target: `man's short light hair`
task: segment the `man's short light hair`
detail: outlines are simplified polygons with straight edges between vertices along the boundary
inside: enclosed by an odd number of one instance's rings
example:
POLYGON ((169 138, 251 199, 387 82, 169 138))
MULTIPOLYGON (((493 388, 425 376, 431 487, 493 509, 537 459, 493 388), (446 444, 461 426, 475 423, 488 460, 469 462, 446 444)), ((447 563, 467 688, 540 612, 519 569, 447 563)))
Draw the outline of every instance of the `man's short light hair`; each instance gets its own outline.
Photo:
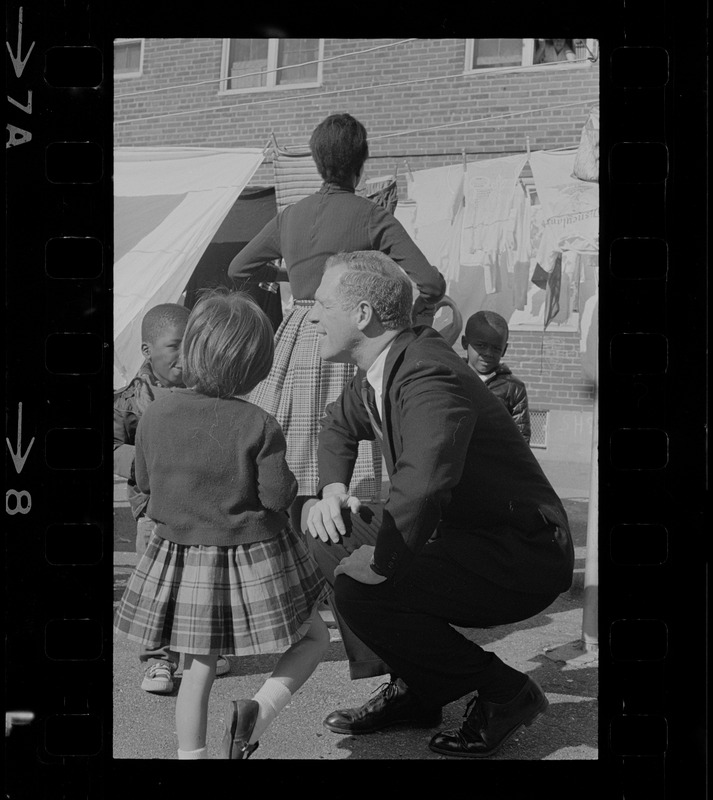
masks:
POLYGON ((357 251, 349 253, 338 253, 328 258, 325 266, 325 270, 343 263, 347 268, 340 278, 337 290, 342 307, 346 310, 352 309, 361 301, 368 301, 382 326, 388 330, 399 330, 411 326, 411 313, 413 301, 413 289, 409 278, 393 260, 383 253, 376 251, 357 251))

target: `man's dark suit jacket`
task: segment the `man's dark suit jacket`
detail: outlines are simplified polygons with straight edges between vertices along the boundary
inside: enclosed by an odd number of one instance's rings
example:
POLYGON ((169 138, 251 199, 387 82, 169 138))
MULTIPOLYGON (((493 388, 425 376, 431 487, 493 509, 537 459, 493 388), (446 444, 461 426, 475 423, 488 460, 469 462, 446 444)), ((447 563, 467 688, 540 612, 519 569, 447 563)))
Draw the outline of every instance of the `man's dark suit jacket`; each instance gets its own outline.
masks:
MULTIPOLYGON (((491 394, 479 378, 432 327, 416 327, 402 331, 392 343, 386 359, 383 387, 383 452, 390 478, 390 490, 376 542, 374 561, 379 572, 398 581, 436 530, 445 548, 460 563, 490 581, 516 591, 543 594, 568 590, 573 572, 573 549, 566 513, 561 502, 502 402, 491 394)), ((338 399, 327 409, 319 439, 319 491, 332 482, 349 483, 359 440, 376 437, 360 393, 364 374, 360 370, 338 399)))

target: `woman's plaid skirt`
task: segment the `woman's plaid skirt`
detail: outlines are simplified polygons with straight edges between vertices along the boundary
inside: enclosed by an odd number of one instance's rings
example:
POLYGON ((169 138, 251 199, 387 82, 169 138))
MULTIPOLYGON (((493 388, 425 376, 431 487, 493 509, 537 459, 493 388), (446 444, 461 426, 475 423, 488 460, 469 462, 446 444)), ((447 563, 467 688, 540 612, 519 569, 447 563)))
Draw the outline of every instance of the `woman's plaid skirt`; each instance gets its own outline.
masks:
MULTIPOLYGON (((286 460, 298 482, 298 495, 316 496, 318 481, 317 451, 320 422, 327 405, 335 400, 354 376, 356 369, 353 365, 323 361, 319 355, 319 342, 314 326, 307 318, 314 301, 296 300, 275 334, 275 356, 270 374, 249 394, 248 399, 275 417, 283 430, 287 444, 286 460)), ((359 445, 359 451, 350 486, 350 493, 366 501, 379 499, 381 487, 381 452, 378 442, 362 441, 359 445)))
POLYGON ((130 578, 115 615, 114 632, 151 649, 167 646, 174 651, 195 654, 251 655, 282 652, 301 639, 308 629, 310 616, 326 595, 325 581, 302 540, 287 526, 280 535, 267 541, 230 547, 180 545, 152 534, 147 547, 130 578))

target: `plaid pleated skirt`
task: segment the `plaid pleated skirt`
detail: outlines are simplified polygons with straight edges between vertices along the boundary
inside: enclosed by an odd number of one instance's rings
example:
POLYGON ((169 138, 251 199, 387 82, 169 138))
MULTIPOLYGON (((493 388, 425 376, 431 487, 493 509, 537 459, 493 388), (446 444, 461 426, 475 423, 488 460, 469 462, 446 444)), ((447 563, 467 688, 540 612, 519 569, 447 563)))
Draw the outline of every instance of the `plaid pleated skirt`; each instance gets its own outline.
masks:
POLYGON ((179 545, 152 533, 146 550, 129 579, 114 618, 114 632, 151 649, 168 646, 174 651, 195 654, 253 655, 282 652, 301 638, 309 628, 309 620, 316 607, 327 595, 326 583, 302 539, 288 525, 280 535, 266 541, 231 547, 179 545))
MULTIPOLYGON (((314 301, 298 299, 287 313, 275 336, 275 353, 273 365, 269 375, 249 394, 248 399, 275 417, 285 434, 287 445, 286 460, 298 482, 298 495, 314 496, 318 483, 317 451, 320 422, 327 405, 335 400, 354 376, 356 369, 353 365, 324 361, 320 358, 318 338, 313 325, 306 319, 314 301)), ((381 487, 381 452, 378 442, 362 441, 359 445, 359 451, 350 486, 350 492, 366 502, 379 499, 381 487)))

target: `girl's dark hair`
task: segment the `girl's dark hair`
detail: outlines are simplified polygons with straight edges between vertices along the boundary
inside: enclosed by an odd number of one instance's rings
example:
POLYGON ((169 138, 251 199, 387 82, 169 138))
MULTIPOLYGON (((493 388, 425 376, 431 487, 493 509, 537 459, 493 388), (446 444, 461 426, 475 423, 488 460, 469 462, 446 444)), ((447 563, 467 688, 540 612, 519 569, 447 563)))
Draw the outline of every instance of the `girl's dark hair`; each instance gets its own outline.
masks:
POLYGON ((216 290, 201 297, 190 313, 182 345, 183 378, 185 385, 207 395, 222 398, 245 395, 267 376, 272 365, 274 352, 274 331, 267 317, 254 300, 244 293, 216 290))
POLYGON ((324 180, 343 186, 353 186, 354 178, 361 170, 369 154, 366 128, 348 113, 331 115, 321 122, 314 130, 310 139, 310 149, 320 174, 324 180))

